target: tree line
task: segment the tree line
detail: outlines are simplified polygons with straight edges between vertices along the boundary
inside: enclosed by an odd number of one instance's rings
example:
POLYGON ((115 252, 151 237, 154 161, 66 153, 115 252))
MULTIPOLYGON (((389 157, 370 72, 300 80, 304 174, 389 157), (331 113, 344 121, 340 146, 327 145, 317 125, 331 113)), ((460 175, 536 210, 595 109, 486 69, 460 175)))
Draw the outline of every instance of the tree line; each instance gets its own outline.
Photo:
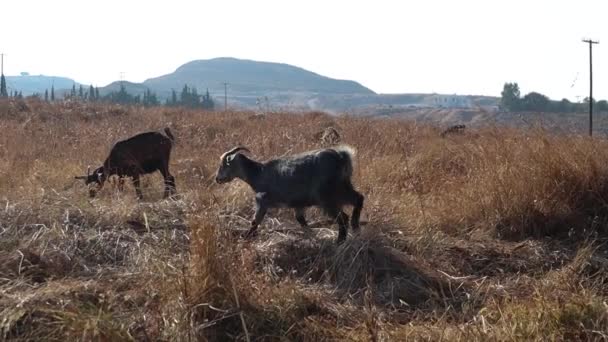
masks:
MULTIPOLYGON (((179 107, 200 108, 208 110, 214 110, 215 104, 208 90, 203 94, 199 94, 197 88, 185 85, 179 95, 173 88, 170 96, 163 104, 156 94, 147 88, 143 94, 139 95, 130 94, 127 90, 124 84, 121 83, 118 91, 113 91, 103 96, 100 96, 99 88, 91 85, 86 89, 82 84, 77 88, 75 83, 71 90, 63 95, 63 99, 69 99, 79 101, 113 103, 127 105, 142 105, 146 107, 159 106, 161 105, 179 107)), ((44 94, 34 93, 30 97, 38 98, 48 102, 51 102, 56 100, 54 85, 50 90, 45 90, 44 94)), ((11 94, 0 91, 0 97, 6 97, 23 98, 22 93, 16 91, 11 94)), ((0 89, 5 89, 4 85, 0 89)))
MULTIPOLYGON (((215 104, 210 95, 208 89, 205 94, 199 94, 196 87, 190 87, 186 84, 179 94, 172 88, 171 96, 161 105, 179 107, 200 108, 210 110, 214 110, 215 104)), ((108 102, 122 104, 140 104, 146 106, 160 106, 161 102, 156 94, 148 89, 144 92, 142 96, 128 93, 125 86, 121 84, 119 91, 112 92, 106 95, 103 99, 108 102)))
MULTIPOLYGON (((555 101, 540 93, 536 92, 530 92, 522 97, 517 83, 505 83, 503 89, 499 106, 501 110, 512 112, 523 111, 553 112, 562 113, 567 113, 582 112, 587 110, 589 106, 589 97, 585 98, 582 103, 578 103, 572 102, 565 98, 559 101, 555 101)), ((597 101, 593 99, 594 108, 599 112, 608 111, 608 101, 604 100, 597 101)))

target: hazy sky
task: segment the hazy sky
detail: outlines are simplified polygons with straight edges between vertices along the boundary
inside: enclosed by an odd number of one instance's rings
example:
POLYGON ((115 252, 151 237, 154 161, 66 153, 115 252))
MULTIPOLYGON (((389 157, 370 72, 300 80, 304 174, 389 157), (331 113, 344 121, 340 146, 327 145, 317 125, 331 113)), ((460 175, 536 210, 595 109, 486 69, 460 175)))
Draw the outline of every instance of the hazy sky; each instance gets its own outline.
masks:
POLYGON ((604 0, 551 0, 508 1, 486 0, 354 1, 218 0, 214 1, 60 0, 3 0, 0 9, 0 52, 5 52, 5 75, 16 75, 20 72, 71 77, 82 83, 101 86, 118 79, 122 70, 127 80, 137 82, 174 71, 180 65, 191 60, 226 56, 292 64, 330 77, 355 80, 379 93, 422 92, 499 95, 505 81, 518 81, 522 92, 539 91, 553 98, 588 96, 588 47, 580 41, 586 36, 601 41, 594 48, 594 86, 596 98, 608 98, 608 2, 604 0))

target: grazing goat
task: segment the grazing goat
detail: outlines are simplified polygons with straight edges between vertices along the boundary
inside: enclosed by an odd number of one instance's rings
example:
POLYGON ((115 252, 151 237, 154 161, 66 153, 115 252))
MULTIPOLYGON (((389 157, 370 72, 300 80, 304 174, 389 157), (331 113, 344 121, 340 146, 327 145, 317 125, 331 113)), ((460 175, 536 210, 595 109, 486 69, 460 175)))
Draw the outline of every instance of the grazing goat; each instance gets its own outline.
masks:
POLYGON ((293 156, 272 160, 262 163, 252 160, 239 152, 243 151, 250 152, 246 147, 236 147, 225 153, 220 158, 221 162, 216 177, 216 182, 220 184, 230 182, 235 178, 239 178, 249 184, 255 193, 256 211, 249 230, 244 236, 248 237, 253 236, 257 233, 257 228, 269 208, 287 207, 295 209, 295 217, 302 227, 307 227, 305 216, 305 208, 312 206, 321 207, 327 215, 336 220, 339 226, 339 232, 337 243, 340 244, 346 239, 349 216, 341 210, 343 205, 350 205, 354 207, 352 214, 351 227, 354 232, 358 232, 360 216, 365 196, 354 190, 351 180, 353 169, 352 158, 354 154, 354 150, 346 145, 334 148, 317 150, 293 156))
POLYGON ((460 134, 464 133, 465 127, 465 125, 464 124, 460 124, 458 125, 454 125, 449 127, 440 134, 440 135, 442 138, 450 134, 460 134))
POLYGON ((171 150, 175 139, 169 128, 165 128, 163 133, 158 131, 141 133, 125 140, 119 141, 113 146, 108 156, 101 167, 97 168, 92 174, 89 174, 90 169, 87 170, 87 176, 77 176, 76 179, 83 179, 87 185, 93 183, 97 183, 97 189, 90 189, 89 193, 90 197, 94 197, 97 190, 101 189, 108 178, 113 175, 121 177, 131 177, 136 191, 137 197, 142 200, 143 196, 140 186, 140 175, 152 173, 156 171, 160 171, 164 179, 165 188, 164 193, 165 198, 175 193, 175 180, 169 171, 169 166, 171 150))

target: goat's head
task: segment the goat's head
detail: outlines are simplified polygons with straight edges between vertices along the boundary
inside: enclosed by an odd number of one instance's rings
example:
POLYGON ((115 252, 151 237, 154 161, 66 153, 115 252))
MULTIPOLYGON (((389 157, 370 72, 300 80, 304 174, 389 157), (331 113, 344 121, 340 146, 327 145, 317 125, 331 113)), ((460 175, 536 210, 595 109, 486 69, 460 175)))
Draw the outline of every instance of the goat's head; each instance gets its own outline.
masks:
POLYGON ((90 173, 90 167, 87 168, 87 176, 76 176, 75 179, 80 179, 85 181, 85 183, 89 188, 89 193, 90 197, 94 197, 96 193, 103 185, 105 181, 105 175, 103 165, 92 172, 94 173, 90 173), (90 186, 93 182, 97 186, 90 186))
POLYGON ((220 165, 216 175, 216 182, 220 184, 229 182, 233 180, 236 176, 242 175, 243 171, 241 168, 242 166, 239 161, 241 157, 240 151, 250 152, 247 148, 243 147, 236 147, 224 153, 220 158, 220 165))

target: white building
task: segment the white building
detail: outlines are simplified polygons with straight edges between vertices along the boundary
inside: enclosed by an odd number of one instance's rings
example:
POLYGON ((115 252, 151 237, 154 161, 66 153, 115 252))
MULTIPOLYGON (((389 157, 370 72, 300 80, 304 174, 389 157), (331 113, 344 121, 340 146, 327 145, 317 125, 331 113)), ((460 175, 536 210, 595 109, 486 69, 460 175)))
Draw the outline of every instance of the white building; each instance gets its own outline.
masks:
POLYGON ((431 104, 436 107, 447 108, 472 108, 472 102, 469 98, 465 96, 451 95, 434 95, 431 99, 431 104))

